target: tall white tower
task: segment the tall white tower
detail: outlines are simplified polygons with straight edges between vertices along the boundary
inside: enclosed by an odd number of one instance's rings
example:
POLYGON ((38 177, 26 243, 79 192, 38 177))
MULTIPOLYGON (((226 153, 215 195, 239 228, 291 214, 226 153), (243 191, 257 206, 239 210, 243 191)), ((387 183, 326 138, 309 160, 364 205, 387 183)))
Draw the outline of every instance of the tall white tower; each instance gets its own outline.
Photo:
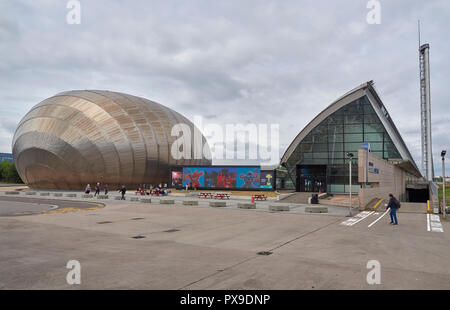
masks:
POLYGON ((421 108, 421 130, 422 152, 422 171, 424 176, 428 181, 432 181, 434 177, 434 169, 432 151, 431 121, 431 113, 430 90, 430 75, 429 52, 429 44, 422 44, 419 49, 420 77, 420 94, 421 96, 420 100, 421 108))

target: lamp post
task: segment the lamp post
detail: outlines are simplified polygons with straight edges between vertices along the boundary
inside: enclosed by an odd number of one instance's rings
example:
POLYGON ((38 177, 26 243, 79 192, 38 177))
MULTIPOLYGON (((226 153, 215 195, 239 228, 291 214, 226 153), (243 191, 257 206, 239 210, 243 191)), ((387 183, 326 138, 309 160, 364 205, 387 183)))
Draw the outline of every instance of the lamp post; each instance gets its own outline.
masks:
POLYGON ((353 153, 347 153, 347 157, 349 158, 349 216, 352 216, 352 163, 353 153))
POLYGON ((443 186, 443 217, 446 218, 446 200, 445 193, 446 189, 445 172, 445 160, 446 150, 442 150, 441 154, 442 160, 442 168, 443 186))

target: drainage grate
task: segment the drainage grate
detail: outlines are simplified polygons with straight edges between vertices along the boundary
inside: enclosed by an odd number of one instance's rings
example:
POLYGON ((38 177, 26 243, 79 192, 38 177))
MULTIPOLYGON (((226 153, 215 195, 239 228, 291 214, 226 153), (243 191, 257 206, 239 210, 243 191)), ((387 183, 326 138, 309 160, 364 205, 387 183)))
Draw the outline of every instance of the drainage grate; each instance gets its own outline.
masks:
POLYGON ((113 223, 110 221, 100 221, 102 222, 97 222, 97 224, 104 224, 113 223))
POLYGON ((137 217, 139 218, 131 218, 131 220, 141 220, 145 218, 141 218, 137 217))
POLYGON ((145 236, 139 235, 135 236, 134 236, 131 238, 137 239, 141 239, 145 238, 145 236))
POLYGON ((170 229, 163 232, 168 232, 168 233, 172 232, 176 232, 181 230, 175 229, 170 229))
POLYGON ((270 255, 273 253, 269 251, 263 251, 256 253, 259 255, 268 256, 266 255, 270 255))

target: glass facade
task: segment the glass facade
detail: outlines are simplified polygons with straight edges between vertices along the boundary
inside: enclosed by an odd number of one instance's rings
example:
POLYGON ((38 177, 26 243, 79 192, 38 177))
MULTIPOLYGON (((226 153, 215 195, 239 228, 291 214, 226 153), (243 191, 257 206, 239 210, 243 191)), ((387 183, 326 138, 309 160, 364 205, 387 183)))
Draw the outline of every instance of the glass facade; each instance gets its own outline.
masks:
POLYGON ((297 190, 301 190, 299 184, 307 183, 311 180, 302 179, 302 168, 314 165, 323 166, 326 171, 326 180, 313 180, 313 182, 326 183, 326 190, 331 193, 348 192, 349 176, 349 160, 346 155, 349 152, 354 154, 352 168, 352 191, 357 192, 359 187, 357 180, 357 163, 358 151, 361 147, 363 142, 370 142, 371 152, 380 157, 386 159, 402 159, 366 96, 364 96, 343 107, 329 116, 311 131, 298 145, 290 157, 286 162, 286 166, 293 181, 297 183, 297 190))

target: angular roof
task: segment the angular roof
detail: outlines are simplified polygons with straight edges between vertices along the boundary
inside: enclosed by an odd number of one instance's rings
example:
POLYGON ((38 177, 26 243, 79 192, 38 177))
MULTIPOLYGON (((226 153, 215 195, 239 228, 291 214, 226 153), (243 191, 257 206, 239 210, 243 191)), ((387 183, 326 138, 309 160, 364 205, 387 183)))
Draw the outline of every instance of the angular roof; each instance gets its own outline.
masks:
POLYGON ((388 112, 376 91, 374 88, 374 81, 369 81, 348 92, 332 103, 320 113, 310 122, 303 129, 295 138, 286 150, 281 159, 281 164, 285 163, 289 158, 302 140, 317 126, 330 115, 347 105, 362 97, 367 96, 370 103, 380 120, 389 136, 402 157, 402 160, 410 163, 409 165, 402 165, 402 167, 409 166, 408 172, 420 177, 422 176, 413 158, 388 112))

